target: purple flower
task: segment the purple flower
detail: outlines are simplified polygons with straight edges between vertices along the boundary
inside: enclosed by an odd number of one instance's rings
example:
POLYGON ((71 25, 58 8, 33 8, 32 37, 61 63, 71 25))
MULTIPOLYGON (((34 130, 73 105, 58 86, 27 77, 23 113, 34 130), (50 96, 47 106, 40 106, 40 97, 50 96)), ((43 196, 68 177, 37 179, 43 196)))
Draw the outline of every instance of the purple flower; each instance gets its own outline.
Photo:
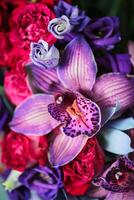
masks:
POLYGON ((16 109, 12 120, 10 124, 11 129, 22 134, 43 135, 47 134, 60 125, 61 127, 61 134, 66 134, 66 137, 59 137, 59 141, 55 144, 62 143, 67 140, 68 136, 74 137, 79 135, 80 139, 74 143, 73 137, 67 146, 70 150, 67 159, 72 160, 79 153, 80 149, 79 145, 80 141, 86 143, 85 138, 92 137, 98 132, 102 125, 106 123, 117 111, 116 109, 118 104, 118 112, 122 112, 134 105, 134 78, 125 76, 125 75, 118 73, 114 73, 106 74, 96 79, 97 68, 93 53, 88 44, 82 36, 78 36, 67 45, 61 58, 59 66, 55 69, 49 70, 42 67, 36 66, 33 64, 29 65, 29 82, 34 92, 41 91, 46 94, 36 94, 28 98, 20 105, 16 109))
POLYGON ((38 43, 32 42, 30 46, 31 47, 31 51, 30 55, 31 59, 35 65, 43 66, 44 67, 48 68, 52 68, 58 65, 59 59, 59 52, 58 50, 54 45, 50 47, 49 48, 48 43, 42 40, 39 40, 38 43))
POLYGON ((58 169, 53 169, 56 171, 52 171, 49 167, 44 167, 38 166, 36 167, 27 169, 20 177, 19 179, 21 183, 25 185, 25 186, 31 190, 32 190, 36 191, 39 196, 44 200, 48 199, 51 200, 55 199, 57 195, 59 188, 63 187, 63 185, 61 181, 61 177, 60 172, 58 169))
POLYGON ((117 17, 105 17, 94 20, 91 20, 86 27, 84 31, 84 32, 86 36, 89 40, 92 45, 98 48, 105 48, 109 49, 113 48, 115 44, 121 40, 120 34, 119 31, 119 21, 117 17))
POLYGON ((63 39, 65 34, 69 33, 71 31, 72 27, 69 20, 67 16, 63 15, 61 17, 53 19, 49 22, 48 27, 48 31, 52 33, 55 37, 59 39, 63 39))
POLYGON ((131 71, 131 65, 132 65, 130 60, 130 56, 127 54, 114 54, 114 55, 108 52, 105 52, 105 54, 100 56, 100 57, 96 58, 98 59, 96 60, 99 67, 99 68, 102 67, 102 69, 106 69, 106 70, 115 72, 119 72, 123 74, 129 74, 131 71))
POLYGON ((58 18, 51 20, 48 26, 48 30, 52 33, 53 33, 55 37, 59 39, 63 39, 65 35, 71 31, 78 32, 84 31, 83 30, 86 26, 90 20, 90 18, 89 17, 85 15, 85 12, 80 10, 77 6, 73 6, 61 0, 60 0, 57 6, 55 6, 55 9, 56 15, 58 18))
POLYGON ((114 192, 127 192, 131 190, 134 190, 134 184, 133 186, 134 178, 134 162, 130 160, 126 157, 124 157, 126 156, 122 157, 113 164, 104 174, 104 177, 102 174, 102 177, 98 178, 95 179, 95 183, 99 184, 100 185, 107 190, 114 192))
MULTIPOLYGON (((129 199, 129 200, 133 199, 134 191, 134 183, 133 185, 134 179, 134 162, 132 161, 128 158, 124 156, 122 157, 121 157, 114 163, 104 172, 100 178, 96 178, 94 181, 94 184, 102 188, 102 191, 100 188, 98 193, 98 191, 95 192, 96 194, 97 195, 93 194, 94 197, 100 197, 102 193, 103 195, 104 193, 104 189, 109 191, 107 194, 106 200, 111 200, 116 199, 123 200, 129 199)), ((106 192, 105 193, 106 195, 106 192)))
POLYGON ((29 200, 30 198, 30 193, 29 189, 24 186, 21 186, 15 189, 10 192, 8 192, 10 200, 29 200))

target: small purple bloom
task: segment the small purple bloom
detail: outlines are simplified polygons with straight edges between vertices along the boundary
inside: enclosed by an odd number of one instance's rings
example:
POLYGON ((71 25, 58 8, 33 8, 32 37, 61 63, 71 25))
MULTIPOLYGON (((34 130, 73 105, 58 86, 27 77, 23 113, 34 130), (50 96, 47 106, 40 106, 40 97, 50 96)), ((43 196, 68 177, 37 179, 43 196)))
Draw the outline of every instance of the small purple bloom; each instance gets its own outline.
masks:
POLYGON ((48 43, 42 40, 39 40, 38 43, 32 42, 30 46, 31 47, 31 51, 30 55, 31 59, 35 65, 43 66, 44 67, 48 68, 52 68, 58 65, 59 59, 59 52, 58 50, 54 45, 50 47, 49 48, 48 43))
POLYGON ((59 39, 63 39, 70 31, 77 32, 81 32, 86 26, 90 20, 90 18, 89 17, 85 15, 85 12, 80 10, 77 6, 73 6, 61 0, 60 0, 57 6, 55 6, 55 9, 56 15, 58 18, 51 20, 48 26, 48 30, 52 33, 53 33, 55 37, 59 39))
POLYGON ((114 54, 113 56, 113 54, 109 52, 105 52, 105 54, 100 57, 99 56, 96 60, 99 67, 101 67, 101 69, 106 69, 108 71, 119 72, 123 74, 129 74, 131 71, 131 67, 132 69, 131 65, 132 65, 130 60, 130 56, 127 54, 114 54))
POLYGON ((59 39, 63 39, 65 34, 69 33, 71 31, 72 27, 69 20, 67 16, 63 15, 61 17, 53 19, 49 22, 48 27, 48 31, 52 33, 55 37, 59 39))
POLYGON ((8 193, 10 200, 29 200, 30 198, 30 193, 29 189, 24 186, 21 186, 15 189, 10 192, 8 192, 8 193))
POLYGON ((134 191, 134 162, 130 160, 126 156, 122 157, 113 164, 102 176, 103 177, 97 178, 95 179, 94 183, 102 187, 107 190, 114 192, 121 193, 125 192, 134 191))
POLYGON ((48 199, 51 200, 55 199, 57 195, 59 188, 62 188, 63 186, 61 179, 61 175, 59 169, 53 169, 53 170, 48 167, 44 167, 38 166, 36 167, 27 169, 20 177, 19 179, 21 183, 25 185, 26 187, 35 191, 36 191, 39 196, 44 200, 48 199))
POLYGON ((86 36, 89 40, 91 44, 97 48, 103 48, 112 49, 116 43, 120 41, 121 39, 119 31, 119 21, 117 17, 104 17, 95 20, 91 20, 86 27, 84 31, 84 32, 86 36))

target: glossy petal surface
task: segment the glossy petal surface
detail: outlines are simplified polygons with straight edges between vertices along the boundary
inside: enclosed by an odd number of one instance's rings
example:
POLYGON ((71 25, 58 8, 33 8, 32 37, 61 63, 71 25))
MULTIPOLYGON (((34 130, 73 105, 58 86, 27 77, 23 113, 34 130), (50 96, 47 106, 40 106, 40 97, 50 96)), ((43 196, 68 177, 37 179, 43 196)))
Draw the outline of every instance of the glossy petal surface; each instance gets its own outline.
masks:
POLYGON ((61 166, 66 164, 73 160, 80 152, 85 145, 89 137, 81 135, 73 138, 66 135, 64 133, 62 129, 63 128, 59 129, 59 133, 57 135, 54 139, 51 145, 50 144, 49 155, 49 159, 52 165, 55 166, 61 166))
POLYGON ((94 84, 96 76, 97 70, 96 62, 95 61, 94 56, 91 49, 88 44, 82 36, 78 36, 70 42, 66 47, 65 49, 58 68, 58 72, 59 78, 65 87, 69 88, 70 89, 79 91, 84 90, 82 91, 87 91, 91 90, 94 84))
POLYGON ((104 75, 99 78, 98 79, 95 84, 93 90, 93 94, 95 101, 98 105, 107 106, 112 106, 116 104, 119 104, 120 108, 120 111, 123 111, 133 106, 134 104, 134 78, 125 76, 125 75, 117 73, 111 73, 104 75))
POLYGON ((56 72, 54 69, 47 69, 44 67, 38 66, 32 63, 30 63, 29 65, 28 63, 27 69, 28 73, 29 83, 34 93, 41 92, 43 92, 49 94, 53 94, 57 92, 61 92, 64 88, 61 84, 61 83, 58 79, 56 72))
POLYGON ((38 95, 34 95, 26 100, 19 106, 15 110, 13 118, 10 124, 11 129, 15 131, 26 135, 30 134, 31 135, 44 135, 50 132, 54 128, 58 126, 59 122, 58 122, 54 119, 51 116, 48 112, 48 104, 53 102, 54 101, 54 97, 50 95, 46 95, 40 94, 38 95))

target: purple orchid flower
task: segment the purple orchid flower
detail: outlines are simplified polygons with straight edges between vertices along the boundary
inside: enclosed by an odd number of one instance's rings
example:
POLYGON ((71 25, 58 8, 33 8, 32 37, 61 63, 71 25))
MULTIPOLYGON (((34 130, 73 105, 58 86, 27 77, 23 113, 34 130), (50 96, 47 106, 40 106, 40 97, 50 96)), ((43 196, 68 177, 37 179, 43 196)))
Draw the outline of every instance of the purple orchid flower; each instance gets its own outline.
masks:
MULTIPOLYGON (((45 69, 44 67, 36 66, 32 63, 28 68, 29 82, 34 92, 40 91, 46 94, 36 94, 28 98, 20 105, 16 109, 12 120, 10 124, 11 129, 17 132, 28 135, 44 135, 49 133, 58 126, 61 126, 62 131, 61 135, 66 134, 66 137, 59 137, 59 139, 70 143, 71 141, 66 139, 70 136, 74 137, 80 135, 79 141, 76 137, 74 148, 72 145, 68 157, 68 161, 72 160, 72 154, 74 159, 81 150, 79 145, 83 140, 86 145, 87 138, 92 137, 96 134, 104 123, 109 120, 116 111, 117 106, 119 103, 119 111, 122 112, 134 105, 134 79, 119 73, 115 73, 105 74, 96 80, 97 66, 91 49, 83 37, 79 35, 67 45, 61 58, 59 66, 55 69, 45 69), (73 155, 75 150, 75 156, 73 155)), ((73 137, 71 145, 74 144, 73 137)), ((60 141, 55 144, 61 143, 60 141)))
POLYGON ((117 17, 104 17, 95 20, 91 20, 86 27, 84 31, 85 34, 89 40, 92 45, 98 48, 105 48, 109 49, 113 48, 115 44, 121 40, 120 34, 119 31, 119 21, 117 17))
POLYGON ((102 69, 106 68, 104 69, 115 72, 119 72, 123 74, 129 74, 131 71, 132 65, 131 63, 129 54, 116 54, 112 55, 111 53, 107 52, 105 52, 104 55, 97 58, 96 61, 99 67, 102 67, 102 69))
POLYGON ((129 200, 133 199, 134 195, 134 183, 133 185, 134 179, 134 162, 132 161, 127 157, 123 156, 124 157, 121 157, 114 163, 104 172, 100 178, 96 178, 93 183, 97 186, 99 186, 103 189, 98 188, 100 189, 94 193, 97 193, 92 195, 95 197, 100 197, 104 195, 104 194, 106 195, 106 199, 104 200, 112 200, 116 199, 123 200, 129 199, 129 200), (108 193, 106 192, 104 192, 104 190, 109 191, 108 193))
POLYGON ((59 188, 62 188, 63 186, 62 182, 61 181, 61 175, 59 169, 55 169, 55 172, 50 169, 49 167, 44 167, 38 166, 36 167, 27 169, 19 178, 20 182, 25 185, 25 186, 31 190, 31 189, 37 192, 37 193, 41 199, 45 200, 47 199, 52 200, 56 198, 59 188))
POLYGON ((55 11, 57 18, 50 21, 48 26, 48 30, 57 38, 59 39, 63 39, 70 31, 79 32, 83 31, 83 30, 86 26, 90 20, 90 18, 89 17, 85 15, 85 12, 80 10, 77 6, 73 6, 61 0, 60 0, 57 6, 55 6, 55 11))
POLYGON ((59 59, 59 52, 57 48, 53 45, 54 46, 49 47, 48 43, 42 40, 39 40, 38 43, 32 42, 30 46, 31 48, 30 56, 33 63, 36 65, 42 66, 48 68, 52 68, 58 65, 59 59))

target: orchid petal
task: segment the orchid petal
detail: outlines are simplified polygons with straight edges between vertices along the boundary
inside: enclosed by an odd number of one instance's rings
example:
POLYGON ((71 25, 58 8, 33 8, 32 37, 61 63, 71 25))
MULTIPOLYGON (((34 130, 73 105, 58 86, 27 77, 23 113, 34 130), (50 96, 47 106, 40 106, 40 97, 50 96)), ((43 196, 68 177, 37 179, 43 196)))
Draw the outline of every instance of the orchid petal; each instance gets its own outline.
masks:
POLYGON ((49 155, 49 159, 51 164, 56 167, 58 166, 62 166, 68 163, 74 159, 80 152, 85 145, 88 139, 88 137, 86 136, 80 135, 76 137, 73 138, 69 136, 65 135, 62 129, 59 129, 59 133, 55 138, 51 145, 50 144, 49 155))
POLYGON ((93 90, 93 96, 95 100, 96 103, 100 106, 106 107, 107 106, 112 106, 116 104, 116 101, 120 106, 120 110, 118 111, 124 111, 134 105, 134 78, 130 77, 128 77, 125 75, 118 73, 110 73, 105 75, 104 75, 99 78, 98 79, 95 84, 93 90))
POLYGON ((100 137, 102 145, 105 150, 110 152, 113 153, 121 155, 127 154, 133 151, 133 150, 130 146, 131 141, 129 136, 123 132, 119 130, 111 128, 105 128, 101 129, 101 135, 100 137))
POLYGON ((63 91, 63 87, 58 79, 55 69, 47 69, 44 67, 34 65, 36 64, 30 63, 27 66, 28 75, 30 87, 31 87, 34 93, 39 92, 43 92, 49 94, 54 94, 54 93, 63 91))
POLYGON ((128 50, 131 57, 130 58, 131 61, 134 67, 134 42, 133 41, 129 41, 128 46, 128 50))
POLYGON ((109 193, 105 199, 106 200, 133 200, 134 198, 134 191, 130 191, 128 192, 121 193, 109 192, 109 193))
POLYGON ((122 130, 122 131, 132 129, 134 128, 134 118, 133 117, 129 117, 129 118, 120 119, 116 120, 114 120, 108 123, 107 126, 112 128, 122 130))
POLYGON ((40 94, 38 95, 34 95, 27 99, 20 105, 16 108, 12 121, 10 122, 10 126, 13 131, 18 132, 23 134, 38 135, 44 135, 49 133, 53 129, 59 125, 59 121, 58 123, 55 119, 54 120, 48 112, 48 104, 52 103, 54 101, 54 97, 50 95, 46 95, 40 94))
POLYGON ((96 187, 88 191, 88 196, 94 198, 103 198, 107 196, 105 195, 107 195, 109 191, 104 189, 105 188, 100 187, 96 187))
POLYGON ((66 47, 65 49, 58 68, 58 75, 60 80, 63 84, 66 87, 76 91, 81 91, 79 90, 87 91, 91 90, 94 84, 96 76, 97 70, 96 62, 95 61, 94 56, 91 49, 88 44, 82 36, 78 36, 72 40, 66 47))
POLYGON ((102 117, 101 121, 101 125, 102 127, 105 123, 106 124, 107 121, 111 119, 114 114, 119 110, 119 106, 117 103, 115 106, 111 107, 104 107, 100 108, 101 110, 101 117, 102 117))

